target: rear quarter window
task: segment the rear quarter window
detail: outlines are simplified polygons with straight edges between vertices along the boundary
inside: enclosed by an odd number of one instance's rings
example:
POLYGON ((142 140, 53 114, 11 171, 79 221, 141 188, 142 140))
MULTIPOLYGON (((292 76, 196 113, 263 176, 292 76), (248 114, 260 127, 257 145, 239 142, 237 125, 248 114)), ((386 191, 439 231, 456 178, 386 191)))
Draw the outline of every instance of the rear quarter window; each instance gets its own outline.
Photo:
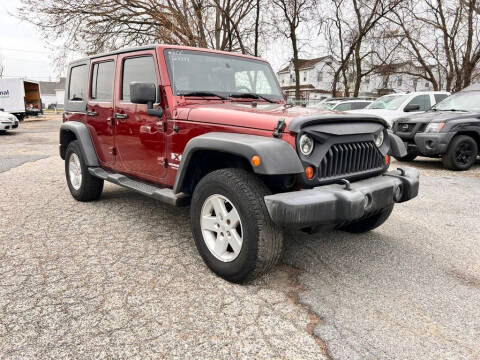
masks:
POLYGON ((71 101, 85 101, 87 94, 87 86, 85 78, 87 77, 87 65, 80 65, 71 68, 70 76, 69 80, 68 99, 71 101))

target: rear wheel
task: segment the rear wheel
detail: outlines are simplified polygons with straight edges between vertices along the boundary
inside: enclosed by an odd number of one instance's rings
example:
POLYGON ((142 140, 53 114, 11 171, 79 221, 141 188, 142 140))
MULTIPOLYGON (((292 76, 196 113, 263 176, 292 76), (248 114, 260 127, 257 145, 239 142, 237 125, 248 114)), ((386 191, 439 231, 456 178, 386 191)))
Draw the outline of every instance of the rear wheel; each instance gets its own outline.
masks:
POLYGON ((198 250, 208 267, 217 274, 229 281, 236 282, 243 282, 257 277, 270 270, 279 260, 283 244, 283 232, 271 221, 264 202, 264 196, 271 193, 262 181, 251 173, 241 169, 222 169, 210 173, 203 178, 196 187, 192 198, 191 215, 191 223, 194 239, 198 250))
POLYGON ((468 170, 475 162, 478 155, 478 148, 477 144, 475 140, 469 136, 465 135, 456 135, 452 140, 448 148, 447 153, 443 156, 442 160, 445 167, 451 170, 461 171, 468 170))
POLYGON ((356 222, 352 223, 340 228, 340 230, 353 233, 362 233, 367 232, 376 228, 383 224, 388 218, 393 210, 394 204, 382 209, 379 213, 356 222))
POLYGON ((89 173, 81 152, 79 142, 76 140, 70 143, 67 148, 65 158, 65 170, 68 187, 73 197, 77 200, 86 202, 96 200, 99 198, 102 192, 104 182, 103 180, 93 176, 89 173))
POLYGON ((402 157, 394 157, 397 161, 404 162, 410 162, 414 160, 417 156, 417 154, 407 154, 406 156, 402 157))

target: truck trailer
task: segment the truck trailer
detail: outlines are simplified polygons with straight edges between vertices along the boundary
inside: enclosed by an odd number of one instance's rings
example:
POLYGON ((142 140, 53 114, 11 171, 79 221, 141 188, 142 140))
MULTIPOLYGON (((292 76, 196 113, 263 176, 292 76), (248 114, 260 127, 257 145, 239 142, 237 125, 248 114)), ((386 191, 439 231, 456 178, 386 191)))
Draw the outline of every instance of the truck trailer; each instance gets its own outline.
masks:
POLYGON ((0 109, 15 115, 19 120, 23 120, 28 115, 37 115, 42 112, 42 105, 40 93, 39 83, 31 80, 25 80, 22 78, 4 78, 0 80, 0 109))

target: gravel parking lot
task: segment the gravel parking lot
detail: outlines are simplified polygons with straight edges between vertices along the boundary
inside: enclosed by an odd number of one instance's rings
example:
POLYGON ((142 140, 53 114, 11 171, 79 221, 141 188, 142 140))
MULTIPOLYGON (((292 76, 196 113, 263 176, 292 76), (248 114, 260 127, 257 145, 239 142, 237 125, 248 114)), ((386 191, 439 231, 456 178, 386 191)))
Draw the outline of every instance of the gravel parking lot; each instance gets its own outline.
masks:
POLYGON ((0 358, 127 358, 196 358, 387 359, 480 359, 480 241, 478 219, 480 212, 480 162, 470 172, 460 173, 445 171, 438 160, 421 159, 412 164, 421 170, 421 193, 417 199, 396 207, 389 221, 379 229, 361 236, 335 232, 312 235, 289 231, 282 263, 272 273, 247 285, 233 285, 218 278, 206 268, 196 250, 190 232, 187 209, 168 206, 111 184, 106 184, 101 200, 93 203, 78 203, 70 196, 64 177, 64 165, 57 153, 59 116, 47 116, 44 120, 21 123, 19 130, 0 137, 0 358))

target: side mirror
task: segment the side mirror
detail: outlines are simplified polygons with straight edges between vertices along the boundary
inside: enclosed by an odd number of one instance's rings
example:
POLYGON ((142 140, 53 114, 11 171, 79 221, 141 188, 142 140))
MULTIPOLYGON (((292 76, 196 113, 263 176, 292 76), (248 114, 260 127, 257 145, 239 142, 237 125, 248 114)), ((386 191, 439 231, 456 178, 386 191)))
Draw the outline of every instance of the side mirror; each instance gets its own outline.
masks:
POLYGON ((411 104, 407 105, 404 109, 404 112, 410 112, 419 111, 420 109, 420 105, 416 104, 411 104))
POLYGON ((132 82, 130 84, 130 97, 132 103, 141 104, 147 104, 147 114, 154 116, 161 117, 163 116, 163 110, 160 108, 154 110, 153 105, 157 101, 156 92, 156 86, 154 83, 132 82))

